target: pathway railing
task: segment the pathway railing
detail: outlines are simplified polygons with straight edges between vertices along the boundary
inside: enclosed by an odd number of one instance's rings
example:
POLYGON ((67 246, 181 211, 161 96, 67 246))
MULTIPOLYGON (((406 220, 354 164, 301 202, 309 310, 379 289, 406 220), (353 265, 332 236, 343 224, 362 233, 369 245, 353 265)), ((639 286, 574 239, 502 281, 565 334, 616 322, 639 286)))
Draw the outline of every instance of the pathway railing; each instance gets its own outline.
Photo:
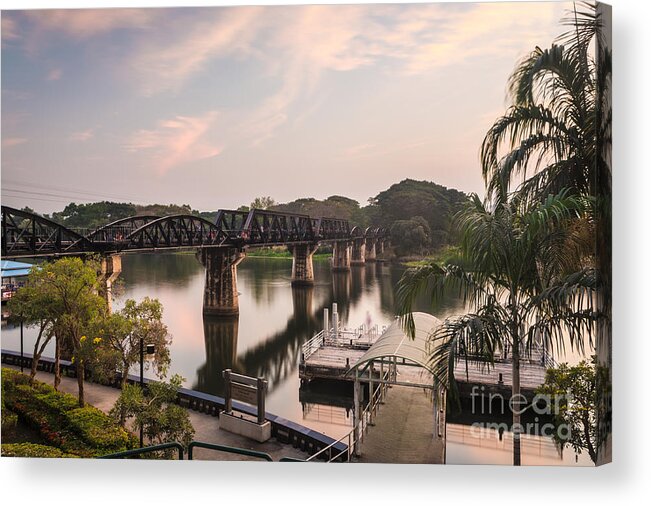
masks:
MULTIPOLYGON (((267 453, 244 448, 234 447, 198 441, 192 441, 187 448, 187 460, 194 460, 194 448, 202 448, 220 452, 247 456, 271 462, 273 462, 273 458, 267 453)), ((171 442, 155 445, 119 452, 96 457, 100 459, 111 459, 132 458, 154 453, 164 450, 173 449, 178 450, 178 460, 184 460, 185 448, 180 442, 171 442)), ((300 461, 300 459, 294 459, 290 457, 284 457, 280 459, 281 462, 292 461, 300 461)))
MULTIPOLYGON (((306 461, 308 462, 326 458, 327 462, 330 463, 340 460, 345 455, 344 460, 349 462, 354 455, 355 448, 362 443, 369 427, 374 425, 374 420, 377 415, 379 405, 383 403, 388 387, 388 381, 390 377, 390 371, 386 370, 381 378, 382 382, 378 384, 377 388, 371 389, 369 401, 363 409, 360 418, 352 429, 345 435, 336 441, 310 456, 306 461), (335 448, 338 444, 346 442, 346 446, 342 451, 335 448)), ((353 409, 357 409, 354 405, 353 409)))
POLYGON ((100 459, 111 459, 130 458, 169 449, 176 449, 178 452, 178 460, 183 460, 184 454, 184 448, 179 442, 170 442, 167 443, 140 448, 109 454, 97 457, 100 459))
POLYGON ((220 452, 228 453, 251 457, 267 461, 273 461, 273 459, 268 453, 253 450, 216 444, 197 441, 192 441, 188 446, 188 460, 193 460, 194 448, 202 448, 220 452))

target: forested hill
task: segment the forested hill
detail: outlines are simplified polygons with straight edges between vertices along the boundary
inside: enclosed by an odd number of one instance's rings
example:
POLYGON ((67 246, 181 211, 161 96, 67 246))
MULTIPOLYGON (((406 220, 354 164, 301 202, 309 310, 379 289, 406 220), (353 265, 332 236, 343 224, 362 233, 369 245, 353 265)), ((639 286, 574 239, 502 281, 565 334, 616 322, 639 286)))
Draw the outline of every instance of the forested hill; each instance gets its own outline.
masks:
POLYGON ((161 205, 157 204, 147 205, 138 205, 130 203, 121 203, 104 201, 86 204, 69 203, 61 212, 54 212, 50 218, 54 221, 62 224, 70 228, 96 228, 120 219, 138 215, 145 215, 164 216, 178 214, 190 214, 194 212, 189 205, 161 205))
POLYGON ((396 253, 400 256, 412 254, 425 254, 448 244, 455 244, 456 234, 452 226, 452 218, 469 199, 465 193, 431 182, 406 179, 382 192, 369 201, 369 205, 364 208, 370 225, 389 226, 391 231, 392 242, 396 248, 396 253))
MULTIPOLYGON (((277 203, 270 197, 260 197, 250 204, 241 206, 239 210, 247 210, 252 207, 309 215, 315 217, 323 216, 341 218, 361 227, 380 226, 389 228, 399 255, 423 254, 455 241, 455 234, 451 227, 452 217, 468 199, 467 195, 457 190, 448 188, 432 182, 406 179, 372 197, 363 207, 355 200, 342 196, 331 196, 323 200, 308 197, 285 203, 277 203)), ((70 228, 94 229, 116 220, 137 215, 151 215, 164 216, 178 214, 192 214, 214 221, 217 211, 199 212, 188 205, 162 204, 140 205, 129 203, 97 202, 85 204, 69 203, 62 211, 53 213, 49 218, 70 228)))

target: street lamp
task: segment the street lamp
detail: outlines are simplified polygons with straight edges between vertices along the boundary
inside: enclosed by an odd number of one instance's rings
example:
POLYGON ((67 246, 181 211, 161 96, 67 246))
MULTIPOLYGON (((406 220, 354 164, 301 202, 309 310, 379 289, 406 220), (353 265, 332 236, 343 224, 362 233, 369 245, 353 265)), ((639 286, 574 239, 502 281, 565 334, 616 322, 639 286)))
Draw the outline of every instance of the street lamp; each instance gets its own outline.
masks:
MULTIPOLYGON (((144 359, 145 349, 144 340, 142 337, 139 339, 140 351, 140 385, 141 391, 144 396, 144 359)), ((155 344, 146 344, 146 354, 151 355, 155 353, 155 344)), ((143 430, 143 425, 141 420, 140 427, 140 448, 142 448, 144 439, 143 430)))

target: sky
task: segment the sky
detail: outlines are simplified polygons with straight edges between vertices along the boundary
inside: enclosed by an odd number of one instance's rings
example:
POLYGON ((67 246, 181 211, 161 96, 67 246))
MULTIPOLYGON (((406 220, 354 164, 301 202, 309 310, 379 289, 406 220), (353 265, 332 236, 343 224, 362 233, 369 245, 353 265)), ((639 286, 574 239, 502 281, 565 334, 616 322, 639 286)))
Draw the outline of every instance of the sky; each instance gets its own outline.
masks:
POLYGON ((541 2, 493 3, 387 4, 114 9, 2 10, 1 84, 2 88, 2 203, 14 207, 29 206, 41 213, 62 209, 70 200, 79 203, 103 200, 186 204, 203 211, 236 208, 266 194, 281 203, 304 197, 348 196, 361 203, 404 178, 428 180, 466 192, 484 193, 478 151, 487 129, 507 109, 506 82, 517 61, 537 46, 547 47, 564 29, 560 22, 571 3, 541 2))

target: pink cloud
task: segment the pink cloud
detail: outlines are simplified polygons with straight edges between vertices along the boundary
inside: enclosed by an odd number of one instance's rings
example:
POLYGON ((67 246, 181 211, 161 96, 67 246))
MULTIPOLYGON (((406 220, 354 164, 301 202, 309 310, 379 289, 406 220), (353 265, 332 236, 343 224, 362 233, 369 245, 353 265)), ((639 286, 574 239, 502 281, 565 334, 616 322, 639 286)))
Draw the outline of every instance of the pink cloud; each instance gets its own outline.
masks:
POLYGON ((2 140, 2 144, 3 148, 7 148, 22 144, 27 142, 27 138, 19 138, 16 137, 12 138, 7 138, 2 140))
POLYGON ((207 132, 214 122, 217 116, 217 111, 211 111, 203 115, 194 117, 182 116, 160 121, 155 129, 143 129, 134 133, 129 141, 124 144, 128 152, 148 154, 156 171, 162 175, 171 169, 191 162, 216 156, 221 152, 221 148, 208 141, 206 137, 207 132))
POLYGON ((209 15, 201 17, 199 21, 195 19, 193 23, 175 23, 166 30, 163 37, 148 38, 136 46, 130 62, 126 65, 131 79, 135 76, 144 94, 149 95, 179 88, 187 79, 201 70, 208 61, 229 55, 249 52, 251 39, 256 35, 256 26, 263 11, 258 6, 204 11, 209 15))
POLYGON ((20 36, 17 29, 15 20, 6 13, 3 13, 1 21, 2 41, 14 40, 20 38, 20 36))
POLYGON ((377 146, 373 143, 366 143, 358 145, 352 146, 344 150, 344 155, 347 157, 355 157, 361 154, 368 153, 368 151, 377 146))
POLYGON ((85 142, 94 137, 95 128, 89 128, 89 129, 77 132, 73 132, 69 137, 69 141, 80 142, 85 142))
POLYGON ((25 15, 41 30, 62 32, 75 38, 84 39, 97 35, 107 33, 120 28, 146 28, 154 17, 161 13, 155 9, 136 9, 115 8, 111 9, 56 9, 25 11, 25 15))
POLYGON ((58 68, 57 68, 50 70, 47 75, 46 78, 47 81, 54 81, 58 80, 62 77, 63 73, 62 69, 58 68))

